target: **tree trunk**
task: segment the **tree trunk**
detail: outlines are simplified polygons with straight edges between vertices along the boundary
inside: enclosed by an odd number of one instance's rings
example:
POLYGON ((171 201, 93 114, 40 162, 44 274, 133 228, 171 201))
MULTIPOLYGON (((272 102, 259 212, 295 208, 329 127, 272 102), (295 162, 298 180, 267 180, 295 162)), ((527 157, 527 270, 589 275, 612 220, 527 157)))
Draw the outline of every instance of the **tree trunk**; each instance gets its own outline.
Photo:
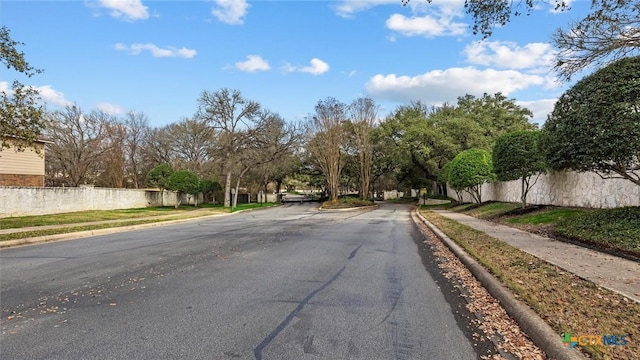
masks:
POLYGON ((525 178, 524 175, 521 179, 521 194, 522 208, 525 208, 526 206, 527 189, 526 186, 525 178))
POLYGON ((229 207, 231 204, 230 200, 231 180, 231 171, 228 171, 226 174, 225 186, 224 191, 224 207, 229 207))

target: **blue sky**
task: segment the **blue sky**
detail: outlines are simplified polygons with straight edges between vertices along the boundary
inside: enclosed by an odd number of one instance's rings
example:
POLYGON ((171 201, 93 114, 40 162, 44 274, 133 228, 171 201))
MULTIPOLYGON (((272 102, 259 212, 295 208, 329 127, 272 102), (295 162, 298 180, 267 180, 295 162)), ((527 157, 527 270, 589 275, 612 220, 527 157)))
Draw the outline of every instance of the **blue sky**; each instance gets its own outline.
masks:
POLYGON ((76 104, 86 111, 99 108, 118 116, 130 110, 145 112, 152 126, 163 126, 192 116, 197 110, 197 99, 203 90, 214 91, 224 87, 240 90, 243 95, 290 120, 299 120, 312 112, 318 100, 331 96, 347 103, 361 96, 371 96, 380 106, 379 116, 387 116, 396 106, 417 100, 436 105, 446 102, 454 103, 459 95, 501 92, 534 112, 536 122, 543 123, 555 101, 570 84, 557 82, 551 69, 554 51, 549 39, 553 31, 583 17, 589 9, 590 1, 571 1, 571 11, 553 12, 553 0, 539 0, 538 9, 529 16, 521 16, 486 40, 472 34, 470 17, 463 12, 464 0, 413 0, 404 8, 398 0, 343 1, 253 1, 235 0, 189 1, 104 0, 86 1, 4 1, 0 1, 0 23, 10 29, 12 38, 27 44, 21 47, 32 66, 45 69, 43 73, 27 80, 4 68, 0 74, 0 88, 4 89, 16 78, 39 89, 48 109, 56 109, 67 104, 76 104))

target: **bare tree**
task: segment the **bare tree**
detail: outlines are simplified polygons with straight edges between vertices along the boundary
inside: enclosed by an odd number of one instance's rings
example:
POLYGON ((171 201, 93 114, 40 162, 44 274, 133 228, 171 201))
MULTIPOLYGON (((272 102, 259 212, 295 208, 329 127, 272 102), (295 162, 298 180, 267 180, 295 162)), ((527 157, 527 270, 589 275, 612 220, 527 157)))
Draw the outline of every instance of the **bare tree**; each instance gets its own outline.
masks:
POLYGON ((125 116, 124 121, 127 131, 125 142, 126 154, 126 170, 134 188, 139 188, 144 185, 146 174, 152 167, 145 166, 143 158, 143 147, 149 136, 151 130, 147 116, 141 112, 130 111, 125 116))
POLYGON ((373 159, 373 146, 371 138, 371 133, 376 121, 378 108, 375 103, 370 97, 355 99, 349 107, 349 111, 354 127, 354 135, 355 148, 358 157, 359 179, 360 184, 359 189, 359 195, 363 200, 369 198, 371 176, 373 159))
POLYGON ((244 98, 238 90, 231 90, 224 88, 215 92, 203 91, 198 101, 198 111, 196 117, 213 128, 216 133, 214 150, 221 159, 223 175, 225 176, 224 195, 224 206, 230 206, 230 197, 231 181, 234 170, 237 166, 238 156, 249 141, 251 133, 255 130, 257 117, 260 111, 260 104, 244 98))
POLYGON ((189 170, 195 173, 201 178, 203 175, 203 165, 209 161, 210 150, 213 146, 214 136, 214 129, 207 125, 202 119, 194 118, 192 119, 184 119, 178 123, 169 125, 169 131, 171 138, 172 150, 175 156, 177 164, 177 168, 189 170))
POLYGON ((95 111, 88 115, 84 115, 78 106, 68 106, 63 110, 48 114, 47 137, 53 142, 47 146, 46 164, 49 176, 61 179, 65 185, 76 186, 93 181, 98 171, 97 166, 105 149, 103 142, 105 134, 105 124, 104 119, 109 117, 105 114, 95 111))
POLYGON ((170 132, 169 131, 169 125, 162 128, 156 128, 150 129, 147 137, 143 144, 142 155, 143 161, 148 170, 150 170, 156 166, 162 164, 173 164, 174 160, 172 149, 170 132))
POLYGON ((599 68, 616 60, 638 54, 640 47, 640 2, 633 0, 592 0, 592 12, 578 22, 573 22, 567 30, 558 29, 552 36, 553 44, 559 49, 555 69, 563 80, 568 80, 579 72, 591 66, 599 68))
POLYGON ((342 148, 346 138, 346 132, 343 125, 346 119, 347 106, 334 98, 329 97, 324 100, 320 100, 315 107, 315 114, 310 118, 309 125, 309 139, 307 145, 307 150, 314 164, 319 167, 325 176, 327 181, 327 190, 332 201, 336 201, 339 193, 340 175, 345 164, 345 160, 342 148))
POLYGON ((301 139, 301 128, 296 124, 288 123, 278 114, 266 110, 259 113, 257 125, 251 133, 246 145, 239 154, 239 162, 241 169, 237 179, 235 190, 234 203, 237 203, 237 199, 240 182, 248 171, 262 167, 267 167, 275 162, 279 162, 289 155, 299 143, 301 139))
POLYGON ((125 188, 125 174, 126 152, 125 144, 127 133, 126 125, 114 119, 104 118, 104 139, 103 146, 105 151, 99 162, 99 173, 96 181, 96 185, 106 187, 121 188, 125 188))

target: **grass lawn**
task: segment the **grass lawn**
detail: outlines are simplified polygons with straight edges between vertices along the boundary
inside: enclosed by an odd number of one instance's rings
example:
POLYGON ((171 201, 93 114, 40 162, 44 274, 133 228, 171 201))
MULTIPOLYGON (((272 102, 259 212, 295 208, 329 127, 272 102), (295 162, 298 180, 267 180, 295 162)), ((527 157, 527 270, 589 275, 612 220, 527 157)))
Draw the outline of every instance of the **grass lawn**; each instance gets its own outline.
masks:
POLYGON ((574 216, 585 213, 588 210, 582 209, 549 208, 547 208, 542 210, 528 214, 511 217, 506 220, 505 223, 510 224, 527 224, 534 225, 554 223, 561 219, 574 216))
POLYGON ((473 216, 484 219, 494 218, 502 215, 516 209, 521 207, 521 203, 507 203, 495 202, 493 203, 489 203, 476 208, 471 209, 467 213, 473 216))
POLYGON ((335 201, 328 200, 324 202, 321 207, 323 209, 336 209, 353 208, 358 207, 371 206, 375 204, 372 200, 362 200, 358 198, 354 197, 342 197, 335 201))
MULTIPOLYGON (((624 297, 571 274, 485 234, 428 210, 421 210, 421 214, 461 246, 535 311, 559 334, 568 332, 572 334, 627 334, 632 339, 640 339, 640 305, 624 297)), ((636 359, 640 351, 640 342, 633 341, 624 346, 587 346, 582 349, 594 359, 636 359)))
POLYGON ((99 211, 85 211, 43 215, 33 216, 9 217, 0 219, 0 229, 6 229, 35 226, 53 225, 79 223, 97 221, 126 219, 155 216, 162 216, 186 213, 198 209, 192 206, 183 206, 176 209, 173 207, 155 207, 132 209, 109 210, 99 211))
POLYGON ((575 216, 560 218, 554 226, 555 233, 568 238, 582 240, 595 245, 631 253, 633 255, 640 257, 640 207, 622 207, 624 208, 606 209, 600 209, 579 214, 575 216))
MULTIPOLYGON (((225 208, 220 205, 205 204, 201 207, 183 205, 178 208, 172 207, 160 207, 133 209, 98 211, 88 211, 35 216, 13 217, 0 219, 0 229, 14 229, 37 226, 77 224, 76 225, 59 228, 0 234, 0 241, 10 240, 74 232, 152 223, 167 221, 200 217, 220 213, 232 213, 231 208, 225 208), (97 221, 108 221, 115 220, 118 222, 97 224, 81 224, 97 221)), ((232 211, 234 212, 256 208, 264 208, 278 205, 278 203, 241 204, 232 211)))
POLYGON ((139 220, 135 220, 115 223, 109 223, 74 226, 50 229, 46 229, 22 232, 17 232, 4 234, 0 234, 0 248, 3 241, 22 239, 27 238, 60 234, 84 231, 118 227, 122 227, 136 225, 153 223, 174 220, 199 217, 205 215, 205 214, 198 216, 180 216, 165 218, 139 220))
MULTIPOLYGON (((640 258, 640 207, 629 207, 613 209, 599 209, 571 208, 548 206, 523 214, 518 212, 520 203, 511 203, 491 202, 477 207, 473 204, 462 204, 447 208, 452 211, 464 213, 478 218, 495 221, 524 230, 547 236, 554 236, 558 238, 563 238, 590 246, 625 254, 640 258)), ((435 206, 431 209, 447 209, 441 206, 435 206)))

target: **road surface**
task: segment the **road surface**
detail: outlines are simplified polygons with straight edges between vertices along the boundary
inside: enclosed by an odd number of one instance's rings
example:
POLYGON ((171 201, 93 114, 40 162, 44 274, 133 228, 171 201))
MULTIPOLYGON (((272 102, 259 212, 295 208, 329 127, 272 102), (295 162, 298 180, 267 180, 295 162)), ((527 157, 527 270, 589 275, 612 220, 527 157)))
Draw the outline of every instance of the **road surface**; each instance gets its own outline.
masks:
POLYGON ((379 209, 341 212, 317 211, 314 204, 303 203, 180 224, 76 240, 0 250, 0 296, 1 316, 0 359, 395 359, 477 359, 488 345, 473 339, 461 298, 431 270, 425 268, 416 244, 417 234, 410 218, 408 206, 383 204, 379 209))

